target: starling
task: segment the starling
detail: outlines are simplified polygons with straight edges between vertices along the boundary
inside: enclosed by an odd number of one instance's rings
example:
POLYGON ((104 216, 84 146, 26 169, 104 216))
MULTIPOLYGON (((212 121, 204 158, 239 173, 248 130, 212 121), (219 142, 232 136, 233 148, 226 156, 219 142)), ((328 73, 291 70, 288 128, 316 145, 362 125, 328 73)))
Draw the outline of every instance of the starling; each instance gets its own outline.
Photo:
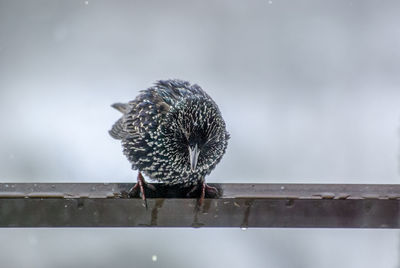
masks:
POLYGON ((224 121, 216 103, 211 98, 200 86, 181 80, 159 80, 154 86, 142 91, 134 100, 127 103, 116 103, 111 106, 124 114, 114 125, 109 132, 112 137, 122 141, 123 151, 130 162, 134 170, 138 170, 137 182, 130 192, 140 191, 143 200, 145 200, 145 193, 143 188, 147 185, 141 173, 143 173, 151 179, 168 185, 192 189, 189 193, 200 188, 201 192, 199 201, 201 205, 206 193, 214 194, 219 192, 214 187, 208 186, 205 182, 205 176, 209 174, 221 160, 226 150, 229 137, 224 121))

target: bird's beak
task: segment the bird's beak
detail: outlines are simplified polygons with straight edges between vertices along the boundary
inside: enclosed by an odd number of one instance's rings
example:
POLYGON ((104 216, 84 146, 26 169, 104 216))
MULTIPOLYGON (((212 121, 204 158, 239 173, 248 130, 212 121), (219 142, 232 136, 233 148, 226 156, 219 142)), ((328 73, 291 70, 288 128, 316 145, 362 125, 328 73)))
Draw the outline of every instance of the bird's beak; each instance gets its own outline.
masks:
POLYGON ((191 171, 195 171, 197 165, 198 159, 198 158, 200 151, 198 148, 197 144, 194 146, 189 146, 189 155, 191 171))

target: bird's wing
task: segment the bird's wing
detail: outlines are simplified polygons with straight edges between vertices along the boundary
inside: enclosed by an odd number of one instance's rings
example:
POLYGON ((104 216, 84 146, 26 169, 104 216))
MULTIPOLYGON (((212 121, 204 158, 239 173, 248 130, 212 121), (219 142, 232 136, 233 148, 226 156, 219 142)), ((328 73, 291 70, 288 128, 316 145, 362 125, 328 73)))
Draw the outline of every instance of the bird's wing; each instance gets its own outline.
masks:
POLYGON ((123 118, 121 118, 116 122, 115 122, 111 129, 110 131, 109 129, 109 134, 115 139, 122 139, 124 138, 129 134, 124 130, 123 125, 123 118))
POLYGON ((117 110, 124 114, 118 121, 114 123, 114 124, 109 132, 109 133, 113 138, 118 139, 122 139, 126 138, 129 134, 124 126, 124 118, 129 111, 131 106, 127 103, 115 103, 111 105, 111 106, 117 110))

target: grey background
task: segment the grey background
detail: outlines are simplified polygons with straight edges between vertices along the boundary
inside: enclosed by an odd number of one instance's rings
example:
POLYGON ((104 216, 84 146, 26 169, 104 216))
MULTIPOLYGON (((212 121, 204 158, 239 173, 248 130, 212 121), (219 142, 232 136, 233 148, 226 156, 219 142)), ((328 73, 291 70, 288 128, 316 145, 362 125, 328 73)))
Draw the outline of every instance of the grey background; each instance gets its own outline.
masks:
MULTIPOLYGON (((241 1, 64 1, 60 0, 24 1, 0 0, 0 182, 133 182, 136 177, 122 153, 120 144, 109 137, 107 131, 120 114, 108 107, 113 102, 130 100, 158 79, 181 78, 201 85, 218 103, 232 137, 225 158, 206 180, 213 182, 399 183, 400 65, 400 2, 383 0, 329 1, 306 0, 296 1, 273 0, 241 1)), ((251 229, 245 231, 229 229, 2 229, 0 235, 0 253, 1 267, 331 267, 399 267, 399 236, 397 230, 251 229), (157 262, 152 261, 152 255, 157 255, 157 262)))

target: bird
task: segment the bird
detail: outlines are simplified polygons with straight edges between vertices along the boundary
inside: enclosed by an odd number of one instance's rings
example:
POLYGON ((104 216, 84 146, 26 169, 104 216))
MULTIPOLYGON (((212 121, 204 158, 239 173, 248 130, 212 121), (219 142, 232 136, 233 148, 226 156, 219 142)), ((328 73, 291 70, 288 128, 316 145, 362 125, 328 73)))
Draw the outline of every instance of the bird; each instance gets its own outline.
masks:
POLYGON ((149 186, 142 175, 144 174, 153 181, 160 182, 164 185, 191 189, 188 194, 200 190, 199 202, 201 206, 206 194, 213 195, 218 193, 217 189, 206 184, 205 179, 221 160, 226 151, 230 135, 227 131, 225 122, 216 103, 199 85, 177 79, 157 80, 150 88, 141 91, 135 99, 126 103, 115 103, 110 106, 122 113, 122 117, 116 121, 109 132, 114 139, 121 140, 124 154, 131 164, 133 170, 138 170, 137 182, 128 192, 135 193, 139 192, 147 207, 144 186, 154 190, 154 186, 149 186))

